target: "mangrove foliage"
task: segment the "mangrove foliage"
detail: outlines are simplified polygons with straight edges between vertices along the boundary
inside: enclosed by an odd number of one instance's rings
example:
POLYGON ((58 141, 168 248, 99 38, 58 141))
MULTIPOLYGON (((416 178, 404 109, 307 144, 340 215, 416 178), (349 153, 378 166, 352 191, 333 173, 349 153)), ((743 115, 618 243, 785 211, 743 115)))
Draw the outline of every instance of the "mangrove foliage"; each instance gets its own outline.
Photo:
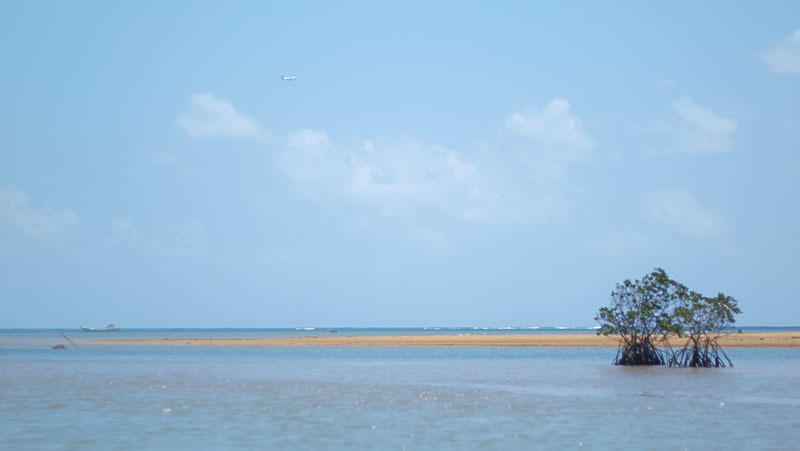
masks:
POLYGON ((732 366, 732 363, 719 344, 718 339, 723 332, 731 328, 735 322, 735 315, 741 312, 736 299, 721 293, 710 299, 669 278, 662 268, 656 269, 639 280, 619 282, 611 294, 610 306, 600 308, 595 320, 600 324, 598 335, 618 335, 620 343, 614 363, 620 365, 665 365, 683 367, 719 367, 732 366), (669 343, 671 338, 685 338, 685 344, 677 350, 669 343))

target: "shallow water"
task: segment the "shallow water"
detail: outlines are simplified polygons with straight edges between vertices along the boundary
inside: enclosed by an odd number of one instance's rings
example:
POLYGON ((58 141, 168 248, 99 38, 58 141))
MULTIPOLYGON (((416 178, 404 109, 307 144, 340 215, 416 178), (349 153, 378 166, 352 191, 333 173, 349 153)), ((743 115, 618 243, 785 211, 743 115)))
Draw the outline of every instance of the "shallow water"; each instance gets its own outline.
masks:
POLYGON ((48 333, 0 332, 0 449, 85 448, 269 448, 491 449, 580 447, 593 449, 622 448, 676 449, 725 448, 796 449, 800 433, 800 349, 729 349, 735 368, 694 370, 661 368, 623 368, 610 365, 615 349, 539 348, 402 348, 148 346, 79 344, 79 348, 54 350, 48 333))

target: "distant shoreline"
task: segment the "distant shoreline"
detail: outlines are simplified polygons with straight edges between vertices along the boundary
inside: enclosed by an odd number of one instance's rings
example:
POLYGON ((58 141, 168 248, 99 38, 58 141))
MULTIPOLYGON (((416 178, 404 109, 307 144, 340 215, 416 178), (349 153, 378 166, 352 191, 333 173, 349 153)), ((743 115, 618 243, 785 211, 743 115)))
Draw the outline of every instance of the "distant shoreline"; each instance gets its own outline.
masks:
MULTIPOLYGON (((618 347, 617 338, 585 334, 516 334, 512 335, 488 334, 460 334, 458 335, 415 335, 393 336, 336 336, 332 335, 266 339, 209 339, 205 338, 143 339, 92 339, 80 341, 94 343, 156 345, 238 346, 341 346, 384 347, 397 346, 420 347, 618 347)), ((721 336, 719 340, 720 345, 724 347, 779 348, 793 348, 800 347, 800 330, 788 332, 749 333, 732 333, 721 336)), ((670 341, 673 347, 683 346, 684 340, 675 339, 670 341)))

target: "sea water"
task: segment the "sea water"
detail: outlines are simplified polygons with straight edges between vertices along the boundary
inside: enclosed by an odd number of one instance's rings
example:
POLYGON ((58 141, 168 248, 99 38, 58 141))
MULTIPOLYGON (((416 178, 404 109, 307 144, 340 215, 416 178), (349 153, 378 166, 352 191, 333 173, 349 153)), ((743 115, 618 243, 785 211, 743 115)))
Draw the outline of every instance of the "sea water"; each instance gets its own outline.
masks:
MULTIPOLYGON (((631 368, 610 365, 617 349, 603 348, 305 347, 251 347, 90 344, 85 338, 255 338, 332 333, 328 330, 267 329, 263 330, 142 330, 100 335, 61 330, 77 342, 78 348, 52 349, 53 344, 68 344, 57 331, 0 331, 0 449, 202 449, 223 448, 294 449, 508 449, 512 448, 665 449, 797 449, 800 438, 800 349, 726 349, 735 367, 722 369, 631 368)), ((409 330, 373 330, 336 330, 342 334, 406 334, 409 330)), ((439 333, 443 330, 414 329, 413 334, 439 333)), ((445 333, 482 333, 457 330, 445 333)))

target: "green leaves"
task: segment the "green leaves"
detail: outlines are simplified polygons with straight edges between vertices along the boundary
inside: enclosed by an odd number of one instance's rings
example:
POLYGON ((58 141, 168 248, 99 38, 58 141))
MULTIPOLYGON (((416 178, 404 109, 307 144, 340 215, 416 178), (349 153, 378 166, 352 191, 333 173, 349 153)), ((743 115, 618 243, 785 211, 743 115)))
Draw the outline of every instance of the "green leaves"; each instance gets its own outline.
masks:
POLYGON ((663 269, 655 268, 653 272, 636 281, 625 280, 612 291, 610 306, 600 308, 595 319, 600 325, 597 335, 619 335, 621 340, 615 364, 640 365, 672 364, 679 366, 724 366, 718 352, 727 359, 716 340, 721 332, 735 323, 735 314, 741 313, 735 298, 719 293, 713 298, 708 298, 669 278, 663 269), (681 351, 673 352, 669 342, 669 336, 688 337, 687 345, 681 351))

